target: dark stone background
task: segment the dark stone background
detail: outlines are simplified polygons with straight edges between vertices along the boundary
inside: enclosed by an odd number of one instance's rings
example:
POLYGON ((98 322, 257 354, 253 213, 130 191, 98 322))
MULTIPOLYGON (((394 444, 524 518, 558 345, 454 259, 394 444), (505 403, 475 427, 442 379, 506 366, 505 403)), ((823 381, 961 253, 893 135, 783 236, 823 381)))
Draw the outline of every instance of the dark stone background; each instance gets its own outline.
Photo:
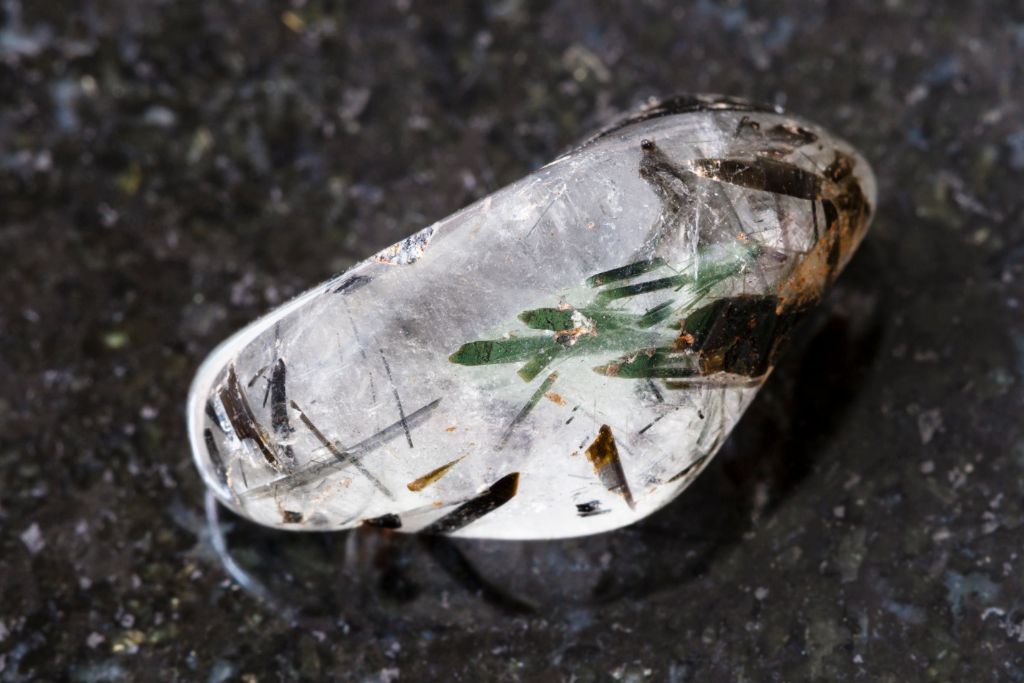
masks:
POLYGON ((162 2, 154 0, 4 0, 0 21, 0 680, 336 680, 1024 681, 1024 485, 1024 328, 1021 279, 1024 275, 1024 8, 1019 2, 851 1, 840 2, 546 3, 509 0, 489 6, 399 2, 162 2), (716 462, 677 503, 632 528, 590 539, 542 544, 453 543, 363 532, 302 536, 263 531, 233 518, 224 527, 235 558, 264 587, 264 603, 229 579, 213 550, 182 421, 185 395, 195 367, 215 343, 255 316, 397 239, 528 172, 612 116, 652 95, 679 91, 722 92, 781 103, 846 135, 875 164, 881 199, 872 231, 841 283, 762 393, 716 462))

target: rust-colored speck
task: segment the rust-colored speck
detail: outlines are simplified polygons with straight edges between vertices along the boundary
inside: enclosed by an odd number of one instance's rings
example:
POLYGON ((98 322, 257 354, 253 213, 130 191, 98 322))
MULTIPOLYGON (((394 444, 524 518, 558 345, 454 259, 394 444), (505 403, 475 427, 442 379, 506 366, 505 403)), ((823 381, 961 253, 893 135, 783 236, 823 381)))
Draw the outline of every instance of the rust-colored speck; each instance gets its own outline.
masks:
POLYGON ((545 397, 557 405, 564 406, 566 403, 565 399, 559 394, 553 391, 550 391, 545 394, 545 397))
POLYGON ((694 344, 695 340, 694 336, 691 333, 683 332, 676 339, 673 345, 676 350, 684 350, 694 344))

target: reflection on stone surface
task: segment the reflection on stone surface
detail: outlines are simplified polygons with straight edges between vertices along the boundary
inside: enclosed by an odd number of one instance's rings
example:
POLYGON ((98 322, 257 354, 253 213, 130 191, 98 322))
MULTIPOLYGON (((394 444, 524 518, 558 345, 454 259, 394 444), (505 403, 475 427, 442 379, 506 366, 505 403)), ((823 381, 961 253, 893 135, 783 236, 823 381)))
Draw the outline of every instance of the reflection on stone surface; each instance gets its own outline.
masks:
POLYGON ((630 116, 539 171, 418 233, 266 316, 225 342, 205 363, 193 386, 189 408, 193 448, 203 476, 219 499, 238 513, 265 525, 289 529, 334 530, 367 524, 409 531, 508 539, 572 537, 614 529, 649 515, 679 494, 705 468, 772 369, 794 323, 819 300, 863 238, 875 201, 874 178, 856 151, 813 124, 735 100, 681 97, 630 116))

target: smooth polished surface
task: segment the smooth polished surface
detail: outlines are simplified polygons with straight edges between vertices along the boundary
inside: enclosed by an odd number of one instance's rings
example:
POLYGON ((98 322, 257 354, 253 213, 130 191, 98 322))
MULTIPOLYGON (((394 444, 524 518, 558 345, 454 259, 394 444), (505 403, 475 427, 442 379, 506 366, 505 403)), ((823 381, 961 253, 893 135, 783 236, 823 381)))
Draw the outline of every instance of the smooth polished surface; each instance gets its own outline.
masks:
POLYGON ((470 537, 523 540, 581 536, 629 525, 671 502, 710 462, 789 343, 790 330, 835 280, 864 236, 876 201, 875 180, 867 163, 845 143, 813 124, 768 108, 719 96, 680 96, 651 103, 549 165, 407 238, 263 317, 222 344, 202 366, 189 395, 188 417, 193 452, 204 479, 224 504, 251 520, 283 529, 328 531, 367 525, 470 537))

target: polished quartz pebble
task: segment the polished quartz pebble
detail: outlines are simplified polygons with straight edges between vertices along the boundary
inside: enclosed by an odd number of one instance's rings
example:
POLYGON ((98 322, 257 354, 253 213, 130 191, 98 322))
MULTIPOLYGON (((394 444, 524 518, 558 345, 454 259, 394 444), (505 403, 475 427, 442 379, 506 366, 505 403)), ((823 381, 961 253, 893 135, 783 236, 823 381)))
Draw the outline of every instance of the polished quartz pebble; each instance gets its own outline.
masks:
POLYGON ((202 366, 192 386, 187 410, 192 448, 202 476, 220 501, 247 519, 286 530, 334 530, 366 525, 409 531, 509 539, 541 539, 597 533, 630 524, 665 505, 691 483, 714 455, 770 372, 796 320, 816 302, 849 260, 867 229, 876 195, 870 166, 850 146, 811 122, 741 100, 706 96, 652 102, 538 171, 407 238, 254 322, 219 346, 202 366))

